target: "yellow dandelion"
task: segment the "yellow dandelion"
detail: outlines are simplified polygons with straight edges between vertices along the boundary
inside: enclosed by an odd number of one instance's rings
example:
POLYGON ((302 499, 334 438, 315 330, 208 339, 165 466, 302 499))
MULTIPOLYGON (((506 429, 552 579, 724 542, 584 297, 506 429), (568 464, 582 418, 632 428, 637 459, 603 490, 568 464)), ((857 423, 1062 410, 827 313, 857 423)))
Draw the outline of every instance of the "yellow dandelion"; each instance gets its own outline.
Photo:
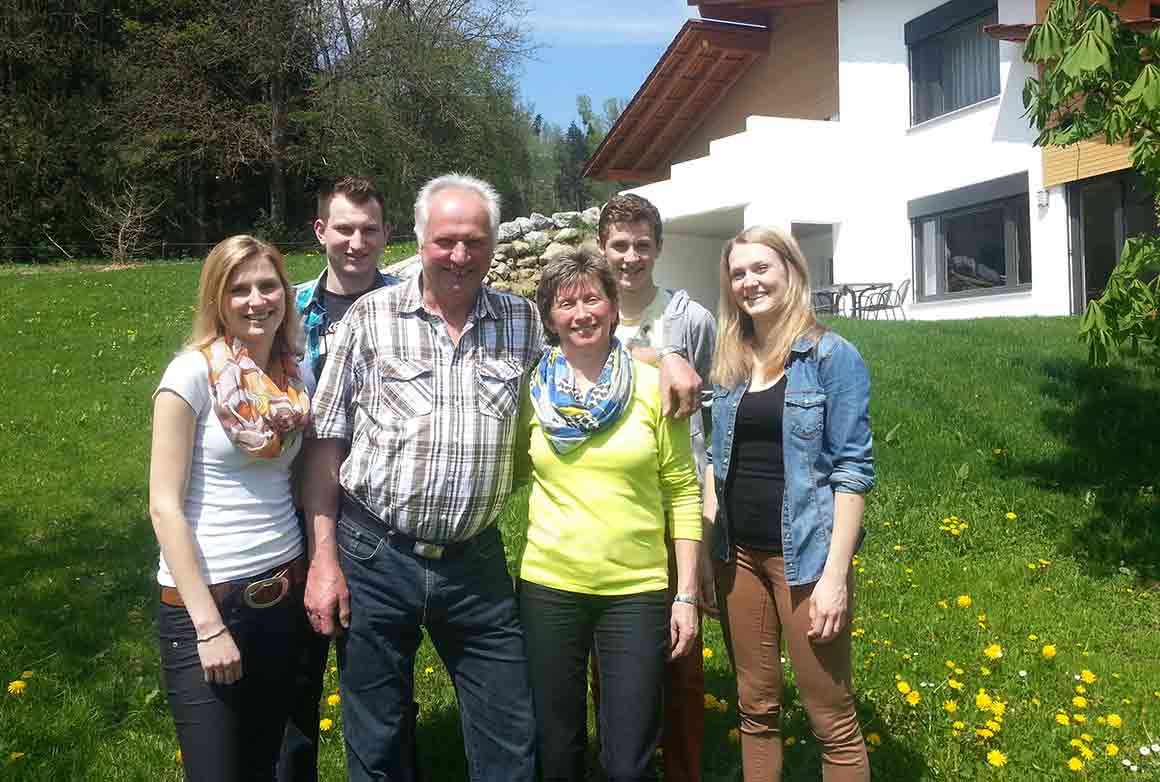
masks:
POLYGON ((992 719, 993 720, 988 720, 984 723, 987 728, 997 733, 1001 731, 1001 727, 1000 723, 992 719))
POLYGON ((962 683, 952 678, 948 680, 948 685, 951 689, 958 690, 962 690, 964 686, 962 683))
POLYGON ((1052 644, 1048 644, 1043 646, 1041 652, 1043 657, 1050 659, 1054 658, 1057 653, 1056 647, 1052 644))
POLYGON ((992 714, 997 718, 1001 719, 1004 715, 1006 710, 1006 706, 1005 702, 995 701, 992 703, 991 710, 992 714))
POLYGON ((326 698, 327 705, 333 707, 339 705, 340 701, 340 695, 337 693, 333 693, 326 698))
POLYGON ((425 674, 429 675, 434 673, 434 669, 432 666, 428 666, 424 669, 425 674))
POLYGON ((707 710, 716 710, 718 707, 718 700, 712 693, 705 693, 704 698, 704 708, 707 710))
POLYGON ((949 714, 953 714, 957 713, 958 709, 957 701, 953 700, 945 700, 943 706, 944 710, 949 714))
POLYGON ((1090 684, 1094 683, 1097 679, 1096 675, 1090 670, 1085 669, 1081 671, 1080 676, 1081 680, 1086 684, 1090 684))
POLYGON ((997 660, 1003 656, 1003 651, 1001 645, 997 643, 993 643, 984 649, 984 655, 991 660, 997 660))
POLYGON ((912 706, 916 705, 921 701, 921 697, 918 691, 912 691, 906 695, 905 699, 908 704, 912 706))
POLYGON ((714 651, 708 647, 704 647, 702 654, 704 660, 708 660, 712 659, 714 655, 714 651))
POLYGON ((1082 746, 1079 751, 1082 756, 1085 760, 1091 760, 1095 758, 1095 754, 1093 750, 1086 746, 1082 746))
POLYGON ((902 695, 906 695, 910 693, 912 689, 910 685, 904 680, 900 680, 896 683, 896 687, 902 695))
POLYGON ((9 754, 9 761, 16 761, 21 759, 25 757, 25 752, 14 751, 9 754))
POLYGON ((179 748, 175 753, 174 758, 176 763, 181 764, 183 759, 182 751, 179 748))
POLYGON ((1069 741, 1069 746, 1075 748, 1079 748, 1084 745, 1082 739, 1074 738, 1069 741))
POLYGON ((952 723, 952 728, 956 730, 961 730, 965 728, 965 723, 960 720, 957 720, 952 723))
POLYGON ((1087 707, 1088 703, 1087 699, 1081 695, 1077 695, 1072 698, 1072 703, 1076 708, 1083 709, 1087 707))
POLYGON ((1077 757, 1073 757, 1069 759, 1067 765, 1069 769, 1075 772, 1078 772, 1082 770, 1084 766, 1083 762, 1077 757))
POLYGON ((334 726, 333 720, 329 718, 322 718, 319 723, 319 731, 326 732, 332 730, 334 726))
POLYGON ((946 609, 949 607, 946 600, 938 600, 936 606, 940 609, 946 609))
POLYGON ((21 673, 21 679, 25 680, 30 679, 34 677, 34 671, 30 670, 26 670, 21 673))
POLYGON ((978 737, 984 739, 991 739, 994 735, 993 731, 987 728, 978 728, 975 732, 978 737))
POLYGON ((983 710, 989 710, 993 703, 992 698, 988 695, 984 689, 980 689, 975 697, 975 703, 978 709, 983 710))
POLYGON ((1032 633, 1027 636, 1028 640, 1033 641, 1039 640, 1037 634, 1033 633, 1032 633))
POLYGON ((1086 733, 1082 733, 1080 738, 1083 742, 1087 742, 1089 743, 1093 741, 1094 737, 1090 734, 1086 733))
POLYGON ((968 608, 972 605, 973 601, 969 594, 965 594, 963 595, 959 595, 956 599, 956 605, 961 608, 968 608))
POLYGON ((1119 729, 1122 725, 1122 720, 1121 716, 1115 713, 1107 714, 1106 721, 1110 727, 1119 729))
POLYGON ((882 743, 882 739, 880 735, 876 732, 872 732, 866 735, 866 743, 872 746, 880 746, 882 743))
POLYGON ((992 750, 987 753, 987 762, 992 766, 1001 768, 1008 763, 1008 759, 1006 755, 998 750, 992 750))
POLYGON ((1086 716, 1081 713, 1072 713, 1072 720, 1077 724, 1086 724, 1086 716))
POLYGON ((1006 512, 1006 519, 1013 521, 1018 519, 1018 515, 1013 512, 1006 512))
POLYGON ((956 664, 951 660, 946 660, 944 664, 949 669, 953 670, 956 666, 956 664))
POLYGON ((1105 754, 1109 757, 1114 757, 1119 754, 1119 747, 1113 743, 1108 743, 1105 748, 1105 754))
POLYGON ((1082 695, 1086 694, 1086 688, 1081 683, 1080 685, 1076 685, 1074 689, 1077 694, 1082 695))
POLYGON ((797 741, 796 737, 792 736, 787 736, 783 744, 788 747, 794 745, 797 741))
POLYGON ((1059 725, 1066 726, 1070 725, 1070 720, 1069 716, 1065 713, 1057 713, 1055 716, 1055 720, 1059 725))
POLYGON ((23 694, 27 687, 25 681, 19 679, 10 682, 7 686, 7 692, 12 695, 19 696, 23 694))

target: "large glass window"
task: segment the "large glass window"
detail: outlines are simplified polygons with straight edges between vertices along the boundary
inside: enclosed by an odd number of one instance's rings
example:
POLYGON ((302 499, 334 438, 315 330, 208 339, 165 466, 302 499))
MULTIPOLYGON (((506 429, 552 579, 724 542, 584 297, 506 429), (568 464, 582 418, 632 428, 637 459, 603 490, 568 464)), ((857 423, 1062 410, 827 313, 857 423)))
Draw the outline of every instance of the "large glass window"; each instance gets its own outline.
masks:
POLYGON ((1000 91, 999 78, 999 42, 984 33, 983 27, 997 22, 997 11, 993 8, 985 12, 909 44, 913 125, 998 95, 1000 91))
POLYGON ((918 296, 926 299, 950 295, 1009 291, 1031 283, 1031 259, 1029 229, 1030 204, 1028 194, 1023 194, 913 219, 914 253, 918 296))

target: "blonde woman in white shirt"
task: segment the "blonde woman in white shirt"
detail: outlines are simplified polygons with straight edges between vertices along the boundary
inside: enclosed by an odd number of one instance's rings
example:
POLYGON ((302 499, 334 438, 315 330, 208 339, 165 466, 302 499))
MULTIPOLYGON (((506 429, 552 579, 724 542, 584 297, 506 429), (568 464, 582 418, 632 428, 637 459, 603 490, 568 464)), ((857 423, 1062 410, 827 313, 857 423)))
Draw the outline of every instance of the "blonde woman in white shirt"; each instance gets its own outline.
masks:
POLYGON ((292 465, 302 443, 302 431, 309 420, 309 400, 296 370, 300 328, 282 258, 274 247, 250 236, 233 236, 213 247, 202 268, 193 332, 185 348, 169 364, 155 394, 150 476, 150 512, 161 553, 157 577, 160 586, 159 639, 163 673, 187 780, 224 782, 272 779, 292 694, 294 651, 310 631, 302 606, 305 575, 304 542, 296 519, 291 490, 292 465))

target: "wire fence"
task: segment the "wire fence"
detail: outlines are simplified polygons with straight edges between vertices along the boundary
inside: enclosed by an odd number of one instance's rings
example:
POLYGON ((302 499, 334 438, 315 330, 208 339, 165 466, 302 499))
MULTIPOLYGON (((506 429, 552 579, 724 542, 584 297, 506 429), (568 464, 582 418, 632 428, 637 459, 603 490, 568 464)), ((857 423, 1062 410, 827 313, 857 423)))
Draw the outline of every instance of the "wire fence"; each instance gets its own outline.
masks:
MULTIPOLYGON (((95 243, 41 242, 33 244, 17 244, 4 242, 0 237, 0 264, 45 264, 71 261, 81 262, 108 263, 111 259, 103 254, 95 243)), ((164 238, 149 251, 132 260, 138 262, 146 262, 152 260, 172 260, 204 258, 218 242, 172 241, 164 238)), ((296 254, 320 250, 320 244, 316 241, 291 241, 271 242, 284 254, 296 254)), ((386 248, 388 253, 394 247, 412 242, 416 239, 413 234, 393 234, 386 248)))

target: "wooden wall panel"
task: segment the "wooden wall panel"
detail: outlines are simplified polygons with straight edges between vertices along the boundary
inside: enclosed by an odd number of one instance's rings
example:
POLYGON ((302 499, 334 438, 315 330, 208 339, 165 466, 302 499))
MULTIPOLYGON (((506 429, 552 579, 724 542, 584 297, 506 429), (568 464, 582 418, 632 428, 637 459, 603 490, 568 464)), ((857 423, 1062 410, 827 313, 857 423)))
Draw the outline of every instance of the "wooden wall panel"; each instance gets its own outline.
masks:
POLYGON ((1043 149, 1044 186, 1048 187, 1130 168, 1130 147, 1123 145, 1110 146, 1098 141, 1087 141, 1066 147, 1047 147, 1043 149))
MULTIPOLYGON (((1091 140, 1067 147, 1045 147, 1043 151, 1044 187, 1061 184, 1130 168, 1130 148, 1125 145, 1109 146, 1100 141, 1091 140)), ((1126 0, 1118 9, 1121 16, 1126 19, 1148 18, 1150 11, 1150 0, 1126 0)), ((1036 0, 1037 21, 1041 21, 1052 0, 1036 0)), ((1115 2, 1108 6, 1117 9, 1115 2)))
POLYGON ((769 54, 757 62, 734 86, 684 142, 671 158, 673 164, 705 156, 709 153, 709 143, 713 140, 744 131, 746 117, 756 115, 816 120, 824 120, 838 113, 838 31, 837 0, 830 0, 815 6, 795 8, 773 14, 769 54))

